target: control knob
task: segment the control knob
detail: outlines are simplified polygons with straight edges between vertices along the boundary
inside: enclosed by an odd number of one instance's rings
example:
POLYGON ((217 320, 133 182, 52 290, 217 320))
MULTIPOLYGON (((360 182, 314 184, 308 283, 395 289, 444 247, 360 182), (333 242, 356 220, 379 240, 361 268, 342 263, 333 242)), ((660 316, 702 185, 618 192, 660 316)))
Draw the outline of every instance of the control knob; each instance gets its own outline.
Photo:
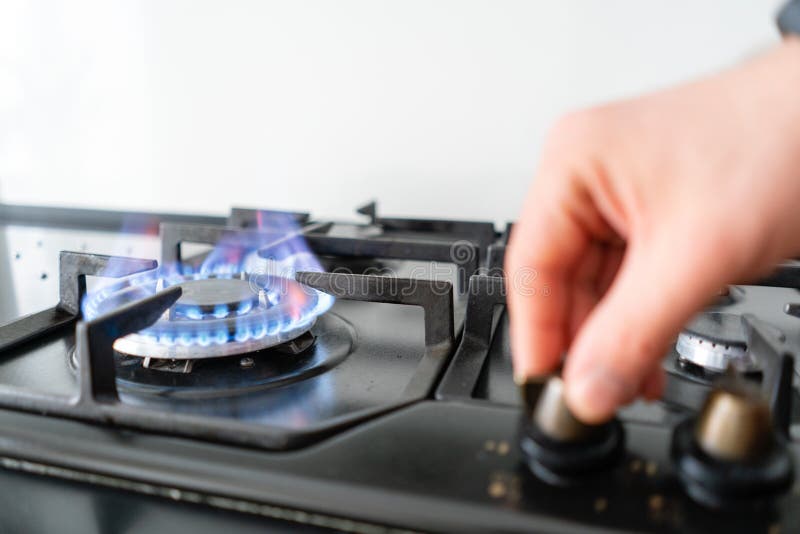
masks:
POLYGON ((698 416, 685 420, 677 426, 673 434, 672 455, 678 475, 688 494, 699 503, 715 508, 760 503, 787 490, 793 482, 793 466, 784 435, 777 431, 774 424, 769 403, 758 388, 736 376, 729 376, 718 382, 709 394, 698 416))
POLYGON ((551 482, 564 482, 577 476, 586 475, 611 466, 620 459, 624 451, 624 429, 616 418, 602 425, 588 425, 577 419, 569 409, 564 398, 564 382, 559 376, 551 376, 544 382, 527 382, 521 386, 525 410, 521 426, 520 447, 530 469, 541 478, 551 482))

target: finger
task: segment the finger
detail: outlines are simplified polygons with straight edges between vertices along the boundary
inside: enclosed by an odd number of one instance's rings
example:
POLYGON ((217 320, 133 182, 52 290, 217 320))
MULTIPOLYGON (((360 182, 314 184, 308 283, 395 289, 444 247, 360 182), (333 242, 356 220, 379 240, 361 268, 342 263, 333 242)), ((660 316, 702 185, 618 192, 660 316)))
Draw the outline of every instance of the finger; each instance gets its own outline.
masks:
POLYGON ((569 337, 566 344, 571 344, 575 336, 590 313, 607 291, 616 275, 622 260, 624 249, 621 245, 603 240, 595 240, 590 246, 588 251, 576 271, 573 281, 573 288, 572 307, 570 311, 570 320, 569 337))
POLYGON ((552 371, 559 363, 567 344, 568 312, 571 302, 570 278, 577 263, 585 251, 589 241, 585 230, 573 214, 579 198, 572 194, 567 177, 552 179, 543 185, 534 186, 526 201, 522 217, 513 229, 506 259, 506 270, 513 360, 516 381, 552 371))
POLYGON ((666 374, 660 363, 644 378, 639 394, 640 396, 649 401, 659 400, 662 397, 666 379, 666 374))
POLYGON ((572 298, 569 313, 569 324, 567 346, 571 342, 586 318, 600 298, 597 291, 599 278, 606 261, 606 247, 595 241, 590 244, 574 272, 571 283, 572 298))
POLYGON ((603 297, 611 286, 619 271, 625 252, 625 248, 624 243, 617 243, 607 245, 603 263, 601 266, 596 283, 596 293, 599 299, 603 297))
POLYGON ((596 423, 609 419, 619 406, 632 400, 641 390, 643 381, 664 355, 672 337, 697 309, 702 306, 724 280, 724 274, 719 267, 725 262, 702 262, 703 249, 678 251, 681 262, 674 262, 676 239, 666 238, 643 246, 639 243, 631 244, 618 276, 606 295, 587 319, 571 347, 565 370, 567 402, 575 414, 585 422, 596 423))

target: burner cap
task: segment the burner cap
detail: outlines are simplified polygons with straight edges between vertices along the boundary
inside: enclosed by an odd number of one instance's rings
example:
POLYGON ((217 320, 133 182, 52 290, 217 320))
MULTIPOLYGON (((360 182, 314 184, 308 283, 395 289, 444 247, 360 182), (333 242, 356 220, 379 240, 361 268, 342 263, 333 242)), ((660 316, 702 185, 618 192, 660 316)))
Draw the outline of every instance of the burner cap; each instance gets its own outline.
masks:
POLYGON ((676 345, 676 350, 682 360, 687 361, 709 371, 716 372, 724 372, 730 364, 745 372, 757 370, 756 363, 747 351, 747 343, 740 316, 736 314, 717 312, 706 312, 699 315, 689 323, 679 336, 676 345))
POLYGON ((247 281, 238 279, 203 279, 184 282, 178 285, 182 288, 182 294, 174 306, 176 314, 190 316, 194 314, 212 314, 223 317, 235 312, 249 309, 258 304, 259 297, 247 281))

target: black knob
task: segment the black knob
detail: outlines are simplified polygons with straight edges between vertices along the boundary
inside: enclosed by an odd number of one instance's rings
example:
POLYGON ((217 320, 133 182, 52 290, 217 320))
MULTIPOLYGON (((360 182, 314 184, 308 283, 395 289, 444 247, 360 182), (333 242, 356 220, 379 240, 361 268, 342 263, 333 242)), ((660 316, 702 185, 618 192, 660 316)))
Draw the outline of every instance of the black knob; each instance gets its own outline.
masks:
POLYGON ((543 382, 529 382, 521 386, 525 408, 521 426, 520 447, 531 470, 540 477, 550 482, 561 483, 609 467, 622 457, 624 450, 624 430, 617 419, 601 425, 587 425, 576 418, 566 405, 564 398, 564 385, 561 378, 554 376, 543 382))
POLYGON ((672 455, 679 478, 690 497, 701 504, 715 508, 759 504, 787 490, 793 482, 793 465, 784 437, 773 425, 770 407, 759 389, 741 379, 729 377, 715 384, 698 416, 687 419, 677 426, 673 434, 672 455))

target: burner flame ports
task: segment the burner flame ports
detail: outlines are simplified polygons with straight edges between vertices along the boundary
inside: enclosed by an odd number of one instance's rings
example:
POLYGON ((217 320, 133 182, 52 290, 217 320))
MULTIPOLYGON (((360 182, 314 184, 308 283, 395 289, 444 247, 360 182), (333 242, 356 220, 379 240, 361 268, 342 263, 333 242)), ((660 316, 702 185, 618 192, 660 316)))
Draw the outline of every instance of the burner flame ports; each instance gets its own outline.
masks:
POLYGON ((178 275, 158 269, 126 279, 89 296, 84 303, 84 312, 87 317, 100 315, 128 302, 142 298, 156 291, 159 287, 180 286, 187 295, 178 302, 156 323, 142 331, 119 339, 115 342, 114 349, 127 355, 163 359, 195 359, 236 355, 285 343, 309 330, 318 316, 325 312, 332 306, 334 299, 330 295, 302 285, 294 280, 275 276, 265 277, 263 287, 256 293, 245 276, 205 277, 201 275, 178 275))

